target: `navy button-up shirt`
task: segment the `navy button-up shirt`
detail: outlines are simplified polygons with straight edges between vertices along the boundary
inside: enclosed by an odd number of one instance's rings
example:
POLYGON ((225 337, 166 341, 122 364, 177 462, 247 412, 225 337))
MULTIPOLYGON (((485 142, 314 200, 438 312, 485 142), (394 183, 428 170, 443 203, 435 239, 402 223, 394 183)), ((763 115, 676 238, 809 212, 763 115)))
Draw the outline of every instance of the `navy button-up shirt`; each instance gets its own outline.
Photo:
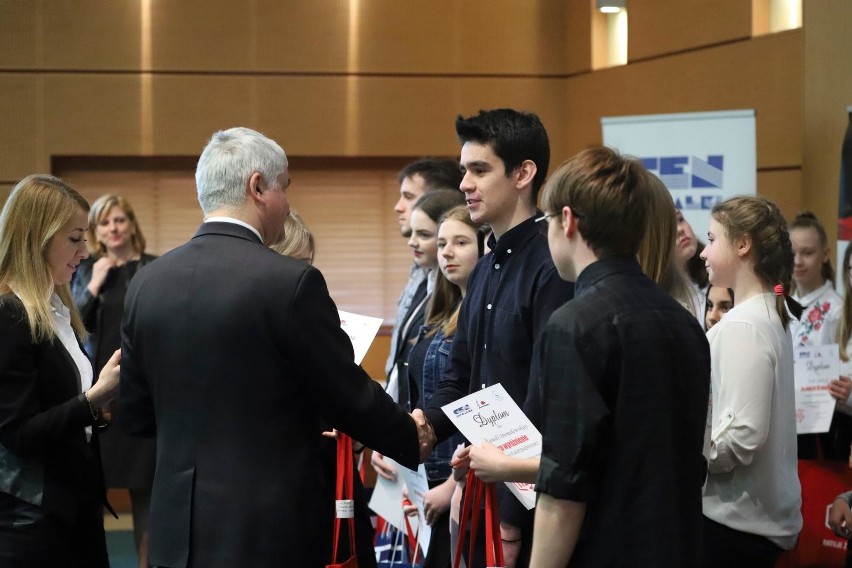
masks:
POLYGON ((467 294, 462 304, 449 362, 426 413, 440 441, 456 431, 439 407, 485 387, 501 383, 519 406, 524 406, 530 377, 538 372, 538 364, 533 360, 534 348, 552 311, 573 297, 573 285, 560 279, 550 255, 546 237, 540 234, 532 217, 507 231, 499 240, 490 239, 491 252, 479 260, 470 277, 467 294))

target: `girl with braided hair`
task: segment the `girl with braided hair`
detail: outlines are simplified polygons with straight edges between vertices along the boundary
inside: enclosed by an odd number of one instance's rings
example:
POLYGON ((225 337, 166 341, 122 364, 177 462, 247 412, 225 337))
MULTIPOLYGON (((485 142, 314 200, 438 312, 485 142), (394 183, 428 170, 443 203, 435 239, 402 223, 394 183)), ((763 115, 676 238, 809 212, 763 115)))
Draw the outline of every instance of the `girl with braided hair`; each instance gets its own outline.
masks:
POLYGON ((787 226, 777 206, 762 197, 734 197, 713 208, 706 249, 700 254, 707 266, 711 285, 733 289, 736 306, 708 332, 711 354, 711 431, 705 452, 709 470, 703 501, 704 523, 704 567, 740 565, 773 567, 782 550, 794 548, 802 524, 800 484, 797 473, 795 395, 793 376, 793 349, 788 310, 798 319, 802 308, 789 297, 793 267, 793 254, 787 226))

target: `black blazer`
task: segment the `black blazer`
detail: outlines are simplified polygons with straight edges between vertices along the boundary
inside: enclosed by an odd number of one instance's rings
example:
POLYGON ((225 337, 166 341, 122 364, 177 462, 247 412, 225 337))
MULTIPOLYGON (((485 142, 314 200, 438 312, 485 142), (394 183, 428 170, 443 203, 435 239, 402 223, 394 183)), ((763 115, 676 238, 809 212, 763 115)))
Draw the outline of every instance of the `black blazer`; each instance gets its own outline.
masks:
POLYGON ((78 370, 71 357, 58 338, 49 342, 34 343, 30 336, 30 328, 23 305, 15 295, 0 296, 0 445, 0 490, 44 509, 67 523, 73 522, 84 500, 93 499, 105 501, 105 493, 97 448, 97 428, 93 428, 91 444, 87 441, 84 428, 95 424, 88 406, 80 395, 78 370))
POLYGON ((323 566, 332 535, 326 522, 333 507, 321 457, 321 419, 413 469, 418 463, 418 445, 415 424, 353 360, 353 351, 321 273, 304 262, 281 256, 261 244, 254 233, 234 223, 205 223, 192 240, 140 270, 130 284, 124 310, 119 421, 129 434, 157 436, 157 461, 150 522, 150 563, 165 567, 323 566))

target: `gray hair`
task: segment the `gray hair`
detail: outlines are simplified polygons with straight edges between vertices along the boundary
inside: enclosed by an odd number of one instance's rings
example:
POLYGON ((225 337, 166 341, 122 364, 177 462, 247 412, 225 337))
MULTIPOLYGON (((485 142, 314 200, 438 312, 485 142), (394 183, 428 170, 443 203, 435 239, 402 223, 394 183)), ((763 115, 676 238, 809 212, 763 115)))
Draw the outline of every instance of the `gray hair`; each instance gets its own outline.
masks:
POLYGON ((201 155, 198 162, 195 176, 198 199, 204 214, 221 208, 230 209, 237 209, 245 204, 246 192, 246 183, 253 173, 260 173, 265 183, 272 188, 276 185, 276 178, 287 170, 287 157, 280 145, 256 131, 241 126, 214 133, 201 155))

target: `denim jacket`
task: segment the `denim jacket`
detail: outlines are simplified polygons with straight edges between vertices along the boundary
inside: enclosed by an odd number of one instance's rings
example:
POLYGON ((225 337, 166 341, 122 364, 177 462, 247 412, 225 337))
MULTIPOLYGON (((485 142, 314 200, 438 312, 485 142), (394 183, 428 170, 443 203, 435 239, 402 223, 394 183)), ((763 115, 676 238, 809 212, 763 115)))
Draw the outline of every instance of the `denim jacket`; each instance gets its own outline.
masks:
MULTIPOLYGON (((440 381, 450 353, 453 337, 445 337, 443 331, 439 330, 431 339, 426 354, 423 368, 422 385, 418 403, 419 408, 428 407, 440 381)), ((443 481, 451 475, 452 469, 449 463, 455 450, 460 443, 465 443, 465 439, 460 433, 456 433, 444 441, 436 445, 424 464, 429 481, 443 481)), ((418 341, 423 339, 427 333, 431 330, 431 326, 422 326, 419 333, 418 341)))

